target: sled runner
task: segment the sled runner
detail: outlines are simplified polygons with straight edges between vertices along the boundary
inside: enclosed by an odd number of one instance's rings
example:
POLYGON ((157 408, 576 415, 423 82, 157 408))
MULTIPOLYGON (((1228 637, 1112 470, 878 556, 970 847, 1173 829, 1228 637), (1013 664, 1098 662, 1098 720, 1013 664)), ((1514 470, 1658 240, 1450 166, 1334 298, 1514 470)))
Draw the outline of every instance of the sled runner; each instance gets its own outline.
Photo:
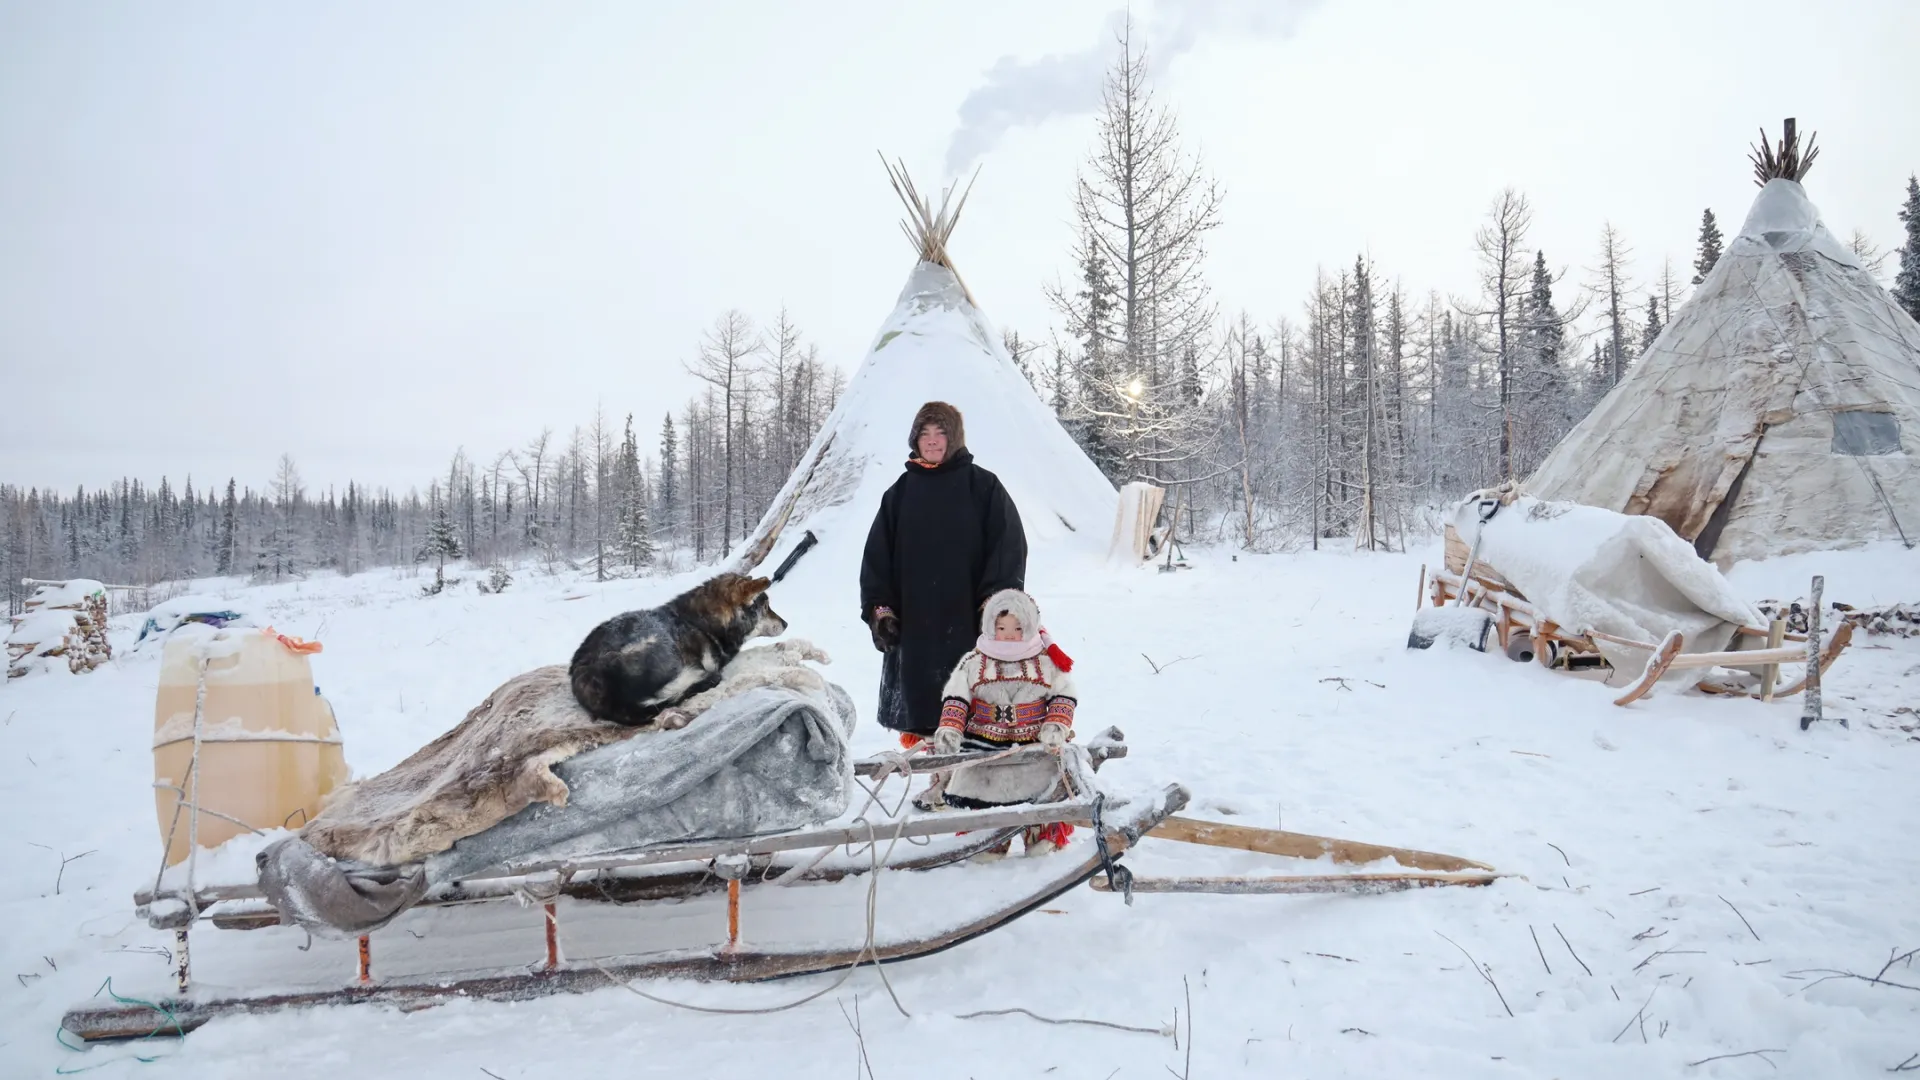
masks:
MULTIPOLYGON (((585 992, 645 978, 673 977, 747 982, 827 972, 867 962, 888 963, 929 955, 999 929, 1098 875, 1131 898, 1123 853, 1188 802, 1188 791, 1174 783, 1148 797, 1120 801, 1101 789, 1094 775, 1102 762, 1127 754, 1120 732, 1112 729, 1084 744, 1067 744, 1060 757, 1063 797, 1059 801, 982 810, 917 813, 906 798, 879 798, 889 780, 985 763, 1008 753, 885 755, 855 763, 854 773, 867 788, 867 807, 850 819, 763 836, 672 843, 558 859, 527 858, 429 889, 406 918, 477 921, 481 915, 445 910, 491 904, 506 916, 537 907, 544 939, 527 932, 518 965, 381 977, 373 934, 359 936, 350 983, 250 995, 196 993, 189 957, 189 931, 203 921, 218 929, 247 930, 279 925, 280 915, 256 882, 209 883, 188 890, 143 890, 134 897, 140 913, 156 928, 174 930, 176 995, 156 1002, 87 1004, 67 1012, 62 1027, 86 1041, 184 1034, 217 1017, 313 1005, 383 1003, 411 1010, 458 998, 519 1000, 563 992, 585 992), (1067 846, 1049 856, 979 870, 995 887, 985 907, 934 926, 889 933, 885 895, 875 893, 879 870, 927 871, 959 865, 1020 829, 1054 823, 1081 826, 1067 846), (686 921, 687 905, 724 891, 704 944, 642 953, 612 952, 578 959, 564 955, 562 917, 579 923, 588 937, 606 937, 607 926, 638 921, 613 911, 636 903, 664 921, 686 921), (740 925, 761 901, 743 902, 743 892, 798 911, 835 888, 866 903, 865 932, 815 934, 815 940, 756 947, 740 925)), ((378 932, 404 952, 415 944, 405 936, 378 932)), ((968 887, 954 880, 939 896, 965 897, 968 887)), ((1048 754, 1036 747, 1010 756, 1048 754)))

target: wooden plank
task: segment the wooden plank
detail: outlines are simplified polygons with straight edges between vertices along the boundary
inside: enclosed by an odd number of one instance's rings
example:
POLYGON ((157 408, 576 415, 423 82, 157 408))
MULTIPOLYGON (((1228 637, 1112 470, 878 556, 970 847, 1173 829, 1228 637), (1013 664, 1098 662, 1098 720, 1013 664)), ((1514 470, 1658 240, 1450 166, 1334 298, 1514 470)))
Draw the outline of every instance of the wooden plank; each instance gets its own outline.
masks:
MULTIPOLYGON (((1443 886, 1486 886, 1506 875, 1494 873, 1454 873, 1433 875, 1392 874, 1302 875, 1282 875, 1258 877, 1148 877, 1134 876, 1131 889, 1136 893, 1193 893, 1239 895, 1302 894, 1350 894, 1367 895, 1443 886)), ((1095 891, 1110 892, 1110 888, 1103 879, 1096 878, 1089 883, 1095 891)))
POLYGON ((1307 859, 1330 856, 1335 863, 1362 864, 1389 857, 1413 869, 1443 871, 1492 870, 1491 866, 1455 856, 1358 842, 1322 836, 1223 823, 1171 815, 1147 835, 1153 838, 1251 851, 1266 854, 1307 859))
POLYGON ((1717 666, 1740 667, 1753 667, 1806 661, 1807 650, 1794 646, 1774 649, 1765 649, 1696 653, 1680 653, 1673 658, 1668 667, 1675 670, 1717 666))

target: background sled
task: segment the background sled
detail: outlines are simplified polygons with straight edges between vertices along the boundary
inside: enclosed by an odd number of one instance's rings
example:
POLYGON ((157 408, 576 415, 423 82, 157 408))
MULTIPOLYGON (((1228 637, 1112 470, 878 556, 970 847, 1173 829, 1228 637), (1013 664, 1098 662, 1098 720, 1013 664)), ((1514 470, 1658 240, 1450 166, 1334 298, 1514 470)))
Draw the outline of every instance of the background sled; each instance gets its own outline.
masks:
MULTIPOLYGON (((1639 676, 1614 702, 1625 707, 1646 694, 1662 677, 1674 670, 1724 668, 1747 673, 1755 682, 1751 686, 1723 678, 1702 678, 1695 687, 1708 693, 1769 699, 1801 693, 1809 682, 1807 635, 1787 633, 1781 620, 1769 627, 1737 626, 1731 650, 1686 653, 1684 636, 1675 631, 1656 643, 1591 631, 1572 631, 1540 616, 1524 595, 1494 568, 1477 559, 1466 579, 1467 548, 1451 525, 1445 528, 1445 567, 1421 571, 1427 582, 1423 599, 1436 607, 1445 606, 1465 592, 1467 605, 1489 612, 1500 647, 1511 660, 1534 660, 1551 669, 1609 668, 1596 643, 1602 641, 1647 653, 1647 661, 1639 676), (1782 665, 1803 665, 1801 677, 1782 686, 1776 685, 1782 665)), ((1824 638, 1819 651, 1819 669, 1823 674, 1851 641, 1852 625, 1842 621, 1824 638)))

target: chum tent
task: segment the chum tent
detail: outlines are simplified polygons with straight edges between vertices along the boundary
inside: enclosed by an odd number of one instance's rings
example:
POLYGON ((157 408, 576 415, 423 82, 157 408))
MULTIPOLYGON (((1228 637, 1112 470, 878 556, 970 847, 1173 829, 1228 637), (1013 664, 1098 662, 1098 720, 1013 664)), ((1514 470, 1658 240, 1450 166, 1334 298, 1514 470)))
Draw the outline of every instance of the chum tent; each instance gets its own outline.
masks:
POLYGON ((1723 570, 1735 561, 1852 546, 1878 540, 1920 541, 1920 330, 1851 251, 1828 232, 1800 182, 1818 150, 1801 155, 1791 118, 1778 150, 1762 143, 1753 156, 1759 193, 1737 237, 1628 375, 1560 442, 1523 485, 1529 495, 1659 518, 1723 570))
POLYGON ((766 573, 790 561, 815 573, 822 564, 852 583, 870 525, 885 490, 898 478, 910 453, 909 427, 924 402, 947 401, 963 413, 966 441, 981 466, 997 474, 1018 509, 1030 548, 1037 556, 1084 554, 1104 558, 1114 525, 1118 497, 1113 486, 1072 439, 1010 358, 999 334, 977 307, 947 254, 947 245, 967 195, 954 202, 949 188, 937 209, 915 189, 902 167, 888 166, 889 175, 909 214, 902 226, 918 256, 896 303, 833 411, 756 527, 729 557, 729 569, 766 573))

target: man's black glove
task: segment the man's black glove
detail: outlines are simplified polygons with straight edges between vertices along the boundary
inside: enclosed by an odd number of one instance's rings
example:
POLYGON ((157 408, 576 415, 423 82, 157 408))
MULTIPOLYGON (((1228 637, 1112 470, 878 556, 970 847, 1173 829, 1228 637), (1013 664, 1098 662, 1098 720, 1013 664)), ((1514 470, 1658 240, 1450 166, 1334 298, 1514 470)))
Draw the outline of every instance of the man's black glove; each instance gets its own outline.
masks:
POLYGON ((875 611, 870 627, 872 638, 875 648, 883 653, 897 646, 900 640, 900 628, 898 619, 890 609, 880 608, 875 611))

